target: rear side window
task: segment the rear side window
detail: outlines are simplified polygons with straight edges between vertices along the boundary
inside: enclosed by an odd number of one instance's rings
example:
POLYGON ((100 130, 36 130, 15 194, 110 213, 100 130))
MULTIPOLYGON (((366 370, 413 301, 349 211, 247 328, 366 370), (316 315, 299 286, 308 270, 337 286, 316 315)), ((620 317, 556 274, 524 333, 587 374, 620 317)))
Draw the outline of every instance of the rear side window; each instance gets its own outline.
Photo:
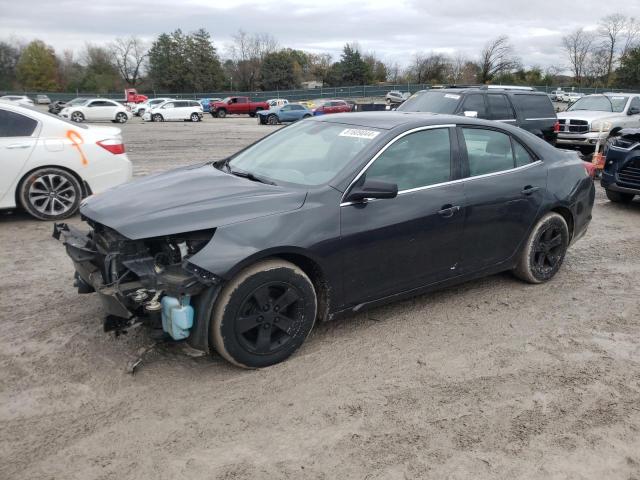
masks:
POLYGON ((366 178, 380 180, 397 184, 399 191, 422 187, 449 181, 451 177, 451 160, 449 130, 445 128, 440 128, 412 133, 398 140, 380 155, 366 172, 366 178))
POLYGON ((487 114, 483 94, 468 94, 464 99, 462 106, 462 112, 469 111, 476 111, 479 118, 487 118, 487 114))
POLYGON ((510 104, 508 100, 505 95, 499 94, 488 94, 488 100, 490 112, 490 119, 495 120, 506 120, 515 119, 514 114, 510 104))
POLYGON ((37 126, 37 121, 17 113, 0 109, 0 137, 27 137, 32 135, 37 126))
POLYGON ((512 150, 510 137, 503 133, 491 130, 472 128, 462 128, 467 152, 470 177, 508 170, 514 168, 514 159, 512 150))
POLYGON ((519 94, 515 94, 511 97, 514 102, 516 107, 521 111, 525 119, 531 119, 542 118, 547 119, 556 118, 556 114, 548 95, 543 95, 519 94))

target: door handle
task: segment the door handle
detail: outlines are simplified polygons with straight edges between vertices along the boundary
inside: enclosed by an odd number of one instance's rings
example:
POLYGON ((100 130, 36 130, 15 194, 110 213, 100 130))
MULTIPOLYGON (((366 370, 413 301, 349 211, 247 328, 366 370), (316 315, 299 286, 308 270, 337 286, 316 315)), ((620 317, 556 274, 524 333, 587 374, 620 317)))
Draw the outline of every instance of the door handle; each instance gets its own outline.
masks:
POLYGON ((456 212, 460 210, 460 206, 456 206, 449 204, 442 206, 442 208, 438 212, 438 214, 444 218, 449 218, 453 216, 456 212))
POLYGON ((23 149, 28 148, 32 145, 28 144, 12 144, 7 146, 6 145, 6 149, 23 149))
POLYGON ((525 186, 523 190, 520 192, 524 195, 530 195, 534 193, 539 190, 541 189, 539 188, 541 187, 528 185, 529 186, 525 186))

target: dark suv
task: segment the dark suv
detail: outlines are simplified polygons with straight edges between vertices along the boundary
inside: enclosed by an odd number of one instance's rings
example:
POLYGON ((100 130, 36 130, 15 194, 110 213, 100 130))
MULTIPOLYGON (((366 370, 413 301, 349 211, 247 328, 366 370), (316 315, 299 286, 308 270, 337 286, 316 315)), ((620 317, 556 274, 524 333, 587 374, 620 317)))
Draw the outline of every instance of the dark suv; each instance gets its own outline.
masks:
POLYGON ((632 201, 635 195, 640 195, 640 129, 623 129, 607 143, 605 152, 606 156, 604 168, 602 175, 601 183, 610 201, 627 203, 632 201))
POLYGON ((521 127, 555 146, 559 125, 554 108, 549 98, 545 93, 523 88, 498 88, 483 86, 473 86, 423 90, 415 94, 398 107, 397 111, 414 112, 423 112, 464 115, 502 122, 521 127))

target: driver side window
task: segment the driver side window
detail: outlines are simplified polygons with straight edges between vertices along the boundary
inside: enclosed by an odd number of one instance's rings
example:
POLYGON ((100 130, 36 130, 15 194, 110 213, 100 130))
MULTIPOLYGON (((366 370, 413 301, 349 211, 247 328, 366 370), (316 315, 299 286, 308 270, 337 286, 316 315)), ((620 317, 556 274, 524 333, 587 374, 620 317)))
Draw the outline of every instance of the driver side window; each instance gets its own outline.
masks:
POLYGON ((366 178, 378 180, 397 184, 399 191, 407 190, 446 182, 451 179, 451 159, 450 136, 448 127, 420 131, 407 135, 396 141, 379 156, 366 172, 366 178))

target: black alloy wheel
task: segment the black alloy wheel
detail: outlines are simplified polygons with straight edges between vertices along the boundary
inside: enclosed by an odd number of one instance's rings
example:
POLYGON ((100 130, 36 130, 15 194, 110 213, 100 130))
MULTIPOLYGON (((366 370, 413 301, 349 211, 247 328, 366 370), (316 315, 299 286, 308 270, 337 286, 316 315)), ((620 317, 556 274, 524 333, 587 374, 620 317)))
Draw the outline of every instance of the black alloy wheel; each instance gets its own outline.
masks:
POLYGON ((548 276, 551 272, 557 269, 564 256, 565 248, 563 241, 563 233, 560 227, 557 225, 550 224, 540 231, 534 242, 533 249, 533 267, 537 274, 537 276, 544 277, 548 276))

